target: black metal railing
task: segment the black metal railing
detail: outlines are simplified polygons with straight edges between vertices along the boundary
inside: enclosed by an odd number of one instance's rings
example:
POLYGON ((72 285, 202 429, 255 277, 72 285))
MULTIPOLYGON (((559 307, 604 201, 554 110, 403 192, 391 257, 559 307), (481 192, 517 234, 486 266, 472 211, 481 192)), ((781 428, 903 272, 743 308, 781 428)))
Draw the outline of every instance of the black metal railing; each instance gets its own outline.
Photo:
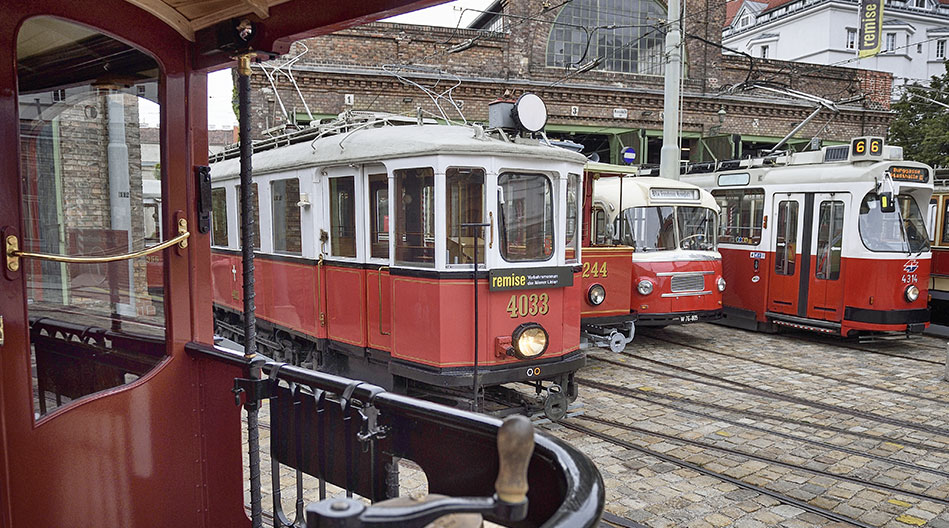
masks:
MULTIPOLYGON (((522 521, 511 515, 512 505, 496 498, 496 483, 500 471, 498 439, 501 420, 388 392, 377 386, 303 368, 258 360, 262 379, 242 378, 235 380, 235 396, 244 404, 265 400, 269 402, 274 526, 291 526, 295 520, 303 525, 302 473, 319 479, 319 499, 327 498, 326 484, 331 484, 373 502, 391 498, 399 489, 391 483, 400 458, 410 459, 423 469, 428 482, 428 493, 451 497, 430 508, 446 512, 473 511, 498 524, 528 527, 595 527, 604 507, 604 488, 601 476, 591 460, 570 445, 544 434, 533 434, 534 450, 527 463, 527 511, 522 521), (296 520, 281 510, 280 464, 297 470, 296 520)), ((252 372, 250 362, 238 354, 192 342, 186 346, 190 354, 245 367, 245 372, 252 372)), ((353 526, 409 526, 390 511, 370 506, 353 526)), ((348 502, 335 499, 337 509, 348 502)))

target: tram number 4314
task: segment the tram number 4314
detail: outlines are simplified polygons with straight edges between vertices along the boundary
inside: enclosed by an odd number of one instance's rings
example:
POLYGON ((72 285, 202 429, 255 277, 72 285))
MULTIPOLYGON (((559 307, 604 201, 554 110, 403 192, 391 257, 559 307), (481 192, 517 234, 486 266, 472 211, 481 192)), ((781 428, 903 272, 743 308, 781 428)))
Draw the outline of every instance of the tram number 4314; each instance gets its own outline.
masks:
POLYGON ((914 284, 918 282, 918 278, 916 274, 904 274, 902 277, 902 282, 905 284, 914 284))
POLYGON ((545 293, 540 294, 532 294, 512 295, 507 306, 507 310, 511 318, 541 315, 546 315, 549 311, 549 296, 545 293))

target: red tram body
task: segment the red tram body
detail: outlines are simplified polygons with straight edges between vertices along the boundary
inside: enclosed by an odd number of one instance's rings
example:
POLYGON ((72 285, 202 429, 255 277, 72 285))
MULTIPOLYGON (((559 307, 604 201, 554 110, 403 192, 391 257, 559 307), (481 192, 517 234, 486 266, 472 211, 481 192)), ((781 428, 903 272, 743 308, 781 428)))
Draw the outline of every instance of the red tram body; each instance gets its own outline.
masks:
POLYGON ((717 205, 709 193, 690 184, 653 176, 645 176, 635 168, 589 162, 585 173, 584 220, 582 258, 583 300, 582 323, 593 336, 610 336, 611 345, 618 347, 633 338, 634 325, 655 326, 714 320, 721 317, 724 286, 721 256, 716 249, 717 205), (627 334, 622 340, 615 331, 627 334))
POLYGON ((902 149, 884 145, 881 138, 856 138, 848 145, 825 147, 818 151, 778 155, 765 158, 721 162, 716 172, 684 175, 683 179, 712 191, 722 209, 719 243, 729 288, 724 295, 725 323, 747 328, 762 329, 778 325, 843 336, 882 332, 921 332, 929 322, 927 300, 931 254, 923 214, 933 189, 930 167, 902 159, 902 149))
POLYGON ((934 185, 934 192, 930 202, 929 221, 932 257, 929 287, 931 320, 930 330, 941 335, 949 335, 949 223, 949 180, 945 179, 949 174, 939 175, 941 171, 937 168, 934 185))
MULTIPOLYGON (((1 527, 262 527, 258 408, 268 404, 274 521, 281 526, 322 526, 319 511, 301 512, 305 499, 327 508, 328 500, 302 493, 303 474, 311 476, 340 503, 355 495, 373 502, 363 511, 384 517, 395 509, 417 516, 421 507, 383 508, 375 503, 386 498, 398 458, 413 459, 424 472, 430 493, 453 497, 436 503, 440 512, 476 512, 503 525, 596 527, 605 502, 601 477, 590 460, 568 444, 525 427, 513 433, 497 419, 399 395, 372 384, 243 355, 213 347, 210 180, 200 177, 207 172, 207 70, 230 65, 240 55, 239 81, 247 87, 252 50, 272 55, 286 52, 293 38, 313 36, 432 5, 437 1, 370 0, 366 1, 167 2, 50 0, 4 3, 0 26, 0 521, 1 527), (280 509, 280 476, 291 473, 299 483, 298 516, 289 520, 280 509), (249 447, 249 483, 245 483, 242 460, 243 442, 249 447), (244 438, 241 407, 248 411, 244 438)), ((372 274, 362 266, 338 265, 324 277, 328 299, 366 294, 372 274)), ((442 322, 458 289, 452 281, 420 288, 408 281, 392 294, 439 297, 442 322)), ((327 329, 346 333, 370 317, 338 313, 327 329)), ((551 313, 572 309, 579 326, 578 300, 565 294, 549 301, 551 313)), ((557 173, 578 164, 554 153, 538 168, 557 173)), ((562 265, 564 227, 560 222, 550 245, 562 265)), ((560 205, 567 190, 551 178, 551 202, 560 205)), ((460 329, 455 348, 468 348, 471 334, 460 329)), ((426 317, 414 307, 401 306, 405 317, 426 317)), ((269 301, 289 319, 282 296, 269 301)), ((245 108, 250 98, 242 89, 239 98, 245 108)), ((250 136, 245 111, 242 137, 250 136)), ((388 526, 405 526, 390 515, 388 526)))
MULTIPOLYGON (((368 114, 345 115, 319 129, 297 135, 293 144, 256 152, 253 161, 259 205, 260 247, 255 273, 262 286, 256 301, 263 342, 275 357, 334 373, 369 379, 383 386, 405 390, 412 384, 471 389, 477 364, 479 385, 491 386, 509 382, 551 382, 572 399, 577 395, 572 374, 584 364, 584 354, 580 350, 580 280, 576 247, 579 185, 584 156, 534 141, 505 140, 473 127, 403 123, 397 117, 368 114), (479 264, 477 337, 472 269, 476 250, 479 264), (525 332, 536 332, 535 349, 517 350, 533 337, 517 338, 525 332), (464 224, 487 223, 479 232, 464 224)), ((212 280, 219 333, 238 340, 241 309, 237 211, 238 159, 211 163, 215 217, 212 280)))

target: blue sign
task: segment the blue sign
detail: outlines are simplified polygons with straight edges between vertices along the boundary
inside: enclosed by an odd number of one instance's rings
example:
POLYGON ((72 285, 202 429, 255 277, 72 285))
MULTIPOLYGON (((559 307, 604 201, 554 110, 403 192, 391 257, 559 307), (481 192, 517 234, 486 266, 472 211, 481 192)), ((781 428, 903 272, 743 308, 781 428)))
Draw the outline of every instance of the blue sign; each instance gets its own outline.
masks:
POLYGON ((636 151, 631 147, 627 147, 623 149, 622 154, 623 161, 628 164, 632 164, 636 159, 636 151))

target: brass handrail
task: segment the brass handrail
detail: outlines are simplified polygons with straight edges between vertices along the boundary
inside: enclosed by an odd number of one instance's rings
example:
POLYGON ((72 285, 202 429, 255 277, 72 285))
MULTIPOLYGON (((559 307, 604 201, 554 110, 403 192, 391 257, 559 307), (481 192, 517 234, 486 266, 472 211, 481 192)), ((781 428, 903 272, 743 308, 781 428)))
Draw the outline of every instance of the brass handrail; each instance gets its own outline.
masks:
MULTIPOLYGON (((187 243, 190 233, 187 229, 187 223, 185 219, 181 219, 178 223, 179 235, 155 246, 127 254, 103 256, 74 256, 28 252, 15 249, 8 251, 8 258, 29 258, 56 262, 88 264, 93 263, 106 263, 134 259, 156 253, 177 244, 182 248, 187 247, 187 243)), ((8 248, 10 242, 8 239, 8 248)))
POLYGON ((101 257, 85 256, 73 256, 16 251, 12 252, 12 256, 20 258, 31 258, 35 259, 66 263, 81 263, 85 264, 94 263, 106 263, 137 258, 155 253, 186 240, 191 235, 188 231, 158 245, 128 254, 105 256, 101 257))

